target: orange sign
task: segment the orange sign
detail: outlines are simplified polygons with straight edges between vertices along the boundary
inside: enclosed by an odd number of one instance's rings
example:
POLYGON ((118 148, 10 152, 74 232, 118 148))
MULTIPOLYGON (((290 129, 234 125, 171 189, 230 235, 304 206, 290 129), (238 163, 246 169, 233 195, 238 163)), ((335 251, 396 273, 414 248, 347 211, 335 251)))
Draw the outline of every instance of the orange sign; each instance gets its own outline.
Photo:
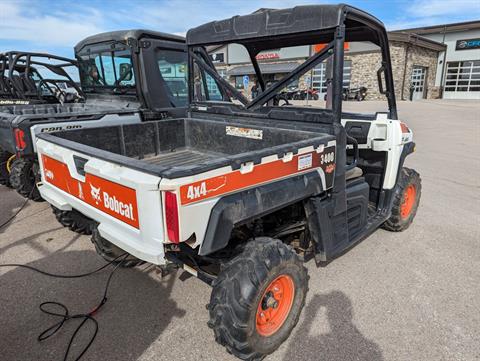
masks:
POLYGON ((85 182, 72 178, 66 164, 42 154, 43 168, 45 177, 45 181, 96 208, 138 229, 139 227, 137 204, 135 190, 88 173, 85 176, 85 182))
MULTIPOLYGON (((327 45, 328 44, 315 44, 314 46, 313 44, 313 49, 314 53, 317 53, 324 49, 327 45)), ((349 42, 344 42, 344 50, 349 50, 349 42)))
POLYGON ((256 165, 251 172, 242 174, 239 170, 220 176, 215 177, 185 185, 180 187, 180 194, 181 204, 184 205, 223 194, 239 190, 270 181, 305 171, 320 166, 320 155, 314 152, 294 156, 291 161, 285 162, 281 159, 265 164, 256 165))

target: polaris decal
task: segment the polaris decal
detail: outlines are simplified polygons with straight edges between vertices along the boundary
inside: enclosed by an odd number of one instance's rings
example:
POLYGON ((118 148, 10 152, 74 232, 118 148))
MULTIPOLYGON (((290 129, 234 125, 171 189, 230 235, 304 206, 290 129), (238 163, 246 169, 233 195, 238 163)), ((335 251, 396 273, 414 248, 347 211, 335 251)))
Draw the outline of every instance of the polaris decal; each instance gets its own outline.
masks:
POLYGON ((135 190, 88 173, 85 176, 85 181, 80 181, 71 177, 70 173, 66 164, 42 154, 43 171, 45 176, 45 181, 83 201, 88 204, 136 228, 139 228, 137 203, 135 190))

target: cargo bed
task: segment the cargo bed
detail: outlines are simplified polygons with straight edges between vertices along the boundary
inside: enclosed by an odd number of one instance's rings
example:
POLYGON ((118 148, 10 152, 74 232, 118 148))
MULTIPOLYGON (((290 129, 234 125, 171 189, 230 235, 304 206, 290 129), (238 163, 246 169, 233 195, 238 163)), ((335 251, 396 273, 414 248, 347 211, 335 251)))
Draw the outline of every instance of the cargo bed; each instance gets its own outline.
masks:
POLYGON ((86 155, 158 176, 171 179, 200 173, 222 167, 227 166, 237 169, 244 163, 251 162, 255 164, 261 163, 263 157, 274 155, 281 157, 288 153, 296 154, 300 148, 311 146, 316 148, 321 144, 325 145, 335 138, 330 135, 301 130, 274 128, 238 122, 216 121, 191 118, 179 118, 145 123, 107 127, 100 131, 94 128, 74 130, 52 134, 40 134, 39 138, 86 155))

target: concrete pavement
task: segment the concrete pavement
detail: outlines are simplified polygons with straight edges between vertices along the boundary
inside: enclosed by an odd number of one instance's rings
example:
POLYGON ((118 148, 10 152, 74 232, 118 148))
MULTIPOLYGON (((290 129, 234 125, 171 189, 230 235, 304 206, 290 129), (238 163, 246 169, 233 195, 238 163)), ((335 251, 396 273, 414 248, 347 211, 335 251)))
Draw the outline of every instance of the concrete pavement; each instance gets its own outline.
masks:
MULTIPOLYGON (((413 225, 406 232, 394 233, 380 230, 325 268, 316 268, 313 262, 307 264, 311 278, 306 307, 294 332, 278 351, 268 357, 267 361, 323 360, 475 360, 480 358, 480 103, 459 101, 399 102, 399 116, 413 129, 418 151, 407 159, 406 166, 414 168, 420 173, 423 183, 421 204, 413 225)), ((201 281, 178 272, 163 279, 150 267, 122 270, 114 276, 107 303, 97 316, 100 328, 95 341, 83 360, 235 360, 222 347, 215 343, 213 333, 206 325, 208 316, 205 306, 209 302, 210 288, 201 281)), ((59 334, 43 342, 36 341, 39 333, 57 320, 40 312, 38 306, 42 301, 53 300, 65 303, 72 313, 88 312, 101 297, 108 272, 76 280, 51 279, 20 268, 0 268, 0 359, 5 360, 61 360, 77 321, 70 321, 59 334)), ((82 273, 103 264, 96 254, 88 237, 75 235, 57 223, 47 203, 29 203, 14 221, 0 231, 0 263, 24 263, 53 272, 66 273, 82 273)), ((12 191, 0 186, 0 224, 9 217, 24 201, 12 191)), ((380 110, 378 102, 349 102, 344 104, 347 110, 371 111, 380 110)), ((88 340, 93 327, 89 325, 74 344, 71 356, 75 356, 88 340)))

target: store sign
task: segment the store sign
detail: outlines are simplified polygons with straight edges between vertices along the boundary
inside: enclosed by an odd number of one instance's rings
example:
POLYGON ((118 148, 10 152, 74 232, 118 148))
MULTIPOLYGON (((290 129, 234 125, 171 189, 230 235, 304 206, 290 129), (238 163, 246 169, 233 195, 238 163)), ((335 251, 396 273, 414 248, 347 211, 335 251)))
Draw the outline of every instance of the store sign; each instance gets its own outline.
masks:
POLYGON ((275 52, 271 52, 267 53, 261 53, 256 56, 257 61, 258 60, 273 59, 279 59, 280 57, 279 53, 275 52))
POLYGON ((480 48, 480 38, 475 38, 477 39, 469 39, 457 40, 456 43, 456 50, 467 50, 476 49, 480 48))
MULTIPOLYGON (((313 45, 313 52, 316 53, 317 53, 324 49, 328 44, 322 43, 321 44, 317 44, 313 45)), ((350 46, 349 47, 349 42, 344 42, 344 50, 349 50, 350 46)))
POLYGON ((213 63, 224 63, 224 53, 213 53, 215 54, 210 54, 210 57, 213 63))

